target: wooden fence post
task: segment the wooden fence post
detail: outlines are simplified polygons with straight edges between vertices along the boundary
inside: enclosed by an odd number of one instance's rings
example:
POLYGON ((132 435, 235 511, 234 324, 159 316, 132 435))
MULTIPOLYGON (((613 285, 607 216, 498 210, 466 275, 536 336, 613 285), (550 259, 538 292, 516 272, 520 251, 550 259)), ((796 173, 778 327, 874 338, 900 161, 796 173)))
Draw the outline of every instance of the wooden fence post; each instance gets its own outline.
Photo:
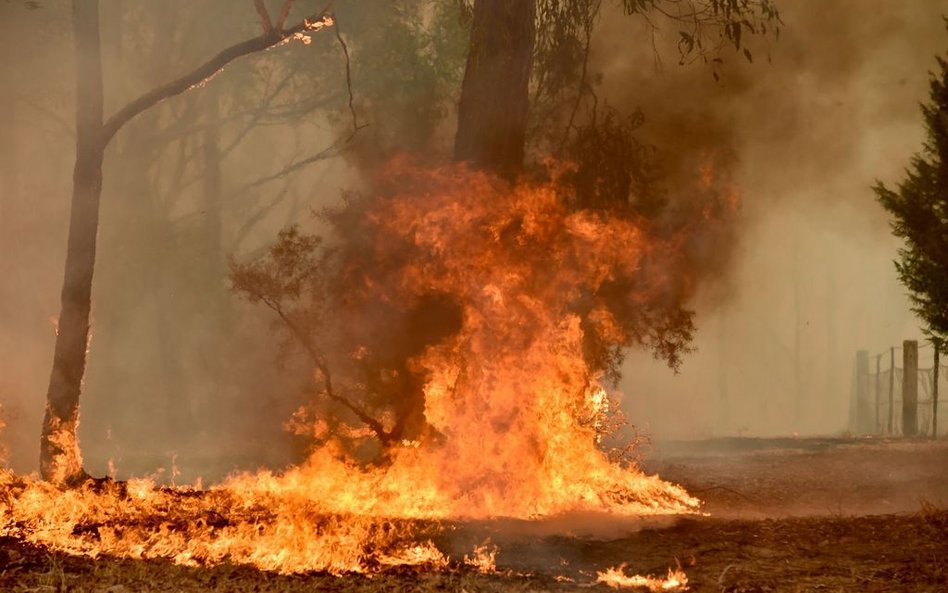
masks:
POLYGON ((918 352, 918 342, 913 340, 904 340, 903 345, 903 374, 902 397, 902 420, 903 428, 902 433, 903 437, 911 437, 916 435, 918 430, 917 423, 918 352))
POLYGON ((893 434, 894 426, 894 388, 895 366, 895 358, 894 347, 890 347, 890 369, 889 378, 888 401, 888 411, 887 432, 888 436, 893 434))
POLYGON ((875 380, 874 384, 875 390, 875 403, 874 407, 875 429, 875 434, 881 434, 882 432, 880 413, 881 387, 880 381, 881 381, 880 371, 881 365, 881 354, 876 356, 875 373, 875 380))
POLYGON ((871 416, 869 408, 870 404, 869 375, 869 353, 865 350, 857 351, 856 366, 856 391, 855 428, 856 434, 866 434, 872 431, 871 416))
POLYGON ((940 341, 934 340, 934 364, 933 368, 932 411, 932 438, 937 440, 938 434, 937 430, 938 410, 938 389, 940 357, 940 341))

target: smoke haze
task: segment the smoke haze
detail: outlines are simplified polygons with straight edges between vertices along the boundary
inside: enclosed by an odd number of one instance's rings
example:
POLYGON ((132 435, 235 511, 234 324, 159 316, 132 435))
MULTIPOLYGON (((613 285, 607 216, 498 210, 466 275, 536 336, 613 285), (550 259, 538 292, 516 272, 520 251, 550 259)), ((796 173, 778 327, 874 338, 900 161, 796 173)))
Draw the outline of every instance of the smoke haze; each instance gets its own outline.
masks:
MULTIPOLYGON (((727 272, 698 291, 696 347, 677 376, 646 353, 632 353, 624 367, 625 411, 634 425, 659 439, 718 435, 835 434, 847 430, 852 360, 858 348, 878 352, 920 334, 891 263, 898 245, 870 188, 876 179, 894 183, 924 138, 917 104, 924 99, 933 58, 948 46, 942 14, 948 13, 948 1, 867 3, 850 0, 794 0, 781 3, 784 27, 778 40, 755 41, 752 65, 727 50, 722 65, 677 65, 677 28, 658 21, 655 36, 642 21, 605 15, 592 54, 592 68, 603 73, 600 97, 627 114, 640 106, 646 117, 640 136, 658 147, 670 168, 695 167, 711 151, 729 151, 735 164, 730 174, 742 197, 742 212, 727 272)), ((183 480, 255 464, 278 465, 293 457, 299 445, 282 431, 282 423, 305 397, 293 359, 274 365, 278 344, 264 312, 236 300, 226 281, 228 257, 244 259, 263 250, 286 223, 313 225, 311 211, 336 202, 342 189, 359 187, 359 169, 391 149, 448 146, 455 89, 439 88, 432 72, 460 67, 458 47, 438 47, 442 61, 426 65, 414 88, 396 75, 380 77, 401 55, 385 53, 376 69, 355 70, 353 86, 359 112, 371 122, 351 157, 319 160, 286 183, 245 186, 328 146, 348 129, 343 64, 332 39, 314 36, 313 48, 289 47, 233 65, 199 92, 169 101, 122 132, 107 156, 90 362, 83 394, 81 440, 90 471, 105 474, 112 459, 120 476, 179 466, 183 480), (284 76, 309 99, 304 102, 279 92, 273 108, 242 137, 241 133, 267 91, 233 92, 255 81, 275 92, 284 76), (200 139, 208 128, 218 130, 221 151, 240 139, 220 160, 221 188, 209 187, 200 139), (417 113, 415 93, 440 96, 443 113, 417 113), (378 117, 380 103, 392 98, 395 124, 378 117), (414 129, 428 117, 430 129, 414 129)), ((72 52, 68 2, 50 1, 30 12, 17 3, 0 3, 0 138, 0 378, 0 392, 11 464, 18 472, 34 470, 59 302, 73 157, 72 52)), ((103 1, 107 113, 154 84, 186 70, 217 48, 256 33, 254 14, 219 2, 188 10, 155 10, 153 4, 103 1), (121 36, 109 35, 123 14, 129 23, 121 36)), ((340 8, 345 33, 371 32, 385 13, 340 8)), ((370 37, 352 43, 354 67, 362 56, 383 55, 370 37)))
MULTIPOLYGON (((738 160, 734 179, 742 195, 743 219, 731 270, 696 301, 699 317, 698 349, 676 378, 641 355, 627 362, 624 385, 630 417, 644 431, 658 437, 737 435, 839 434, 848 429, 851 372, 856 350, 867 349, 874 355, 921 335, 892 264, 899 243, 890 234, 886 217, 870 189, 876 180, 897 183, 911 154, 920 150, 924 135, 918 105, 927 95, 928 74, 945 45, 944 3, 882 3, 869 10, 864 3, 803 1, 781 4, 784 27, 778 40, 752 45, 753 65, 732 54, 716 69, 721 81, 714 80, 711 66, 678 67, 672 58, 659 67, 640 67, 648 59, 632 36, 622 35, 613 19, 595 55, 605 71, 605 98, 620 105, 641 104, 648 120, 642 131, 663 149, 689 152, 720 141, 732 148, 738 160)), ((677 33, 671 28, 657 33, 659 48, 677 33)))

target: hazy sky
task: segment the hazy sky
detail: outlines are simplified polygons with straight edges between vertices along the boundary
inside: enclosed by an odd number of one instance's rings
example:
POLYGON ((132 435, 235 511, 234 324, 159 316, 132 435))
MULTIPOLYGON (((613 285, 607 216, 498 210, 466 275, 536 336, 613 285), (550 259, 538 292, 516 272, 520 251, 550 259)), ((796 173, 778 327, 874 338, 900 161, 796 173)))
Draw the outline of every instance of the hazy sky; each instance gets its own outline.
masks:
MULTIPOLYGON (((889 233, 887 218, 870 189, 877 179, 895 183, 924 138, 918 103, 927 96, 928 74, 948 46, 943 14, 948 14, 948 2, 876 2, 797 0, 780 4, 784 26, 779 39, 753 45, 754 64, 728 54, 717 83, 704 65, 678 68, 673 55, 660 66, 643 72, 626 58, 642 50, 632 36, 622 36, 613 20, 609 25, 613 33, 598 46, 597 57, 606 67, 605 87, 609 101, 643 104, 647 120, 645 131, 654 130, 655 138, 688 144, 695 121, 715 120, 714 133, 723 133, 738 155, 737 181, 743 200, 743 228, 732 273, 722 279, 723 285, 706 287, 715 298, 698 299, 699 347, 676 378, 643 355, 631 357, 623 384, 633 422, 659 436, 708 436, 714 434, 840 433, 847 428, 853 359, 858 348, 874 354, 921 336, 892 265, 898 243, 889 233)), ((675 37, 674 27, 659 32, 659 47, 664 36, 675 37)))
MULTIPOLYGON (((876 179, 895 182, 923 139, 919 110, 935 55, 948 48, 944 22, 948 1, 787 0, 779 2, 784 25, 780 38, 753 41, 754 64, 727 50, 716 81, 709 66, 699 62, 680 67, 674 49, 678 28, 665 22, 652 31, 640 21, 609 14, 600 23, 591 66, 604 74, 599 97, 625 112, 641 107, 647 119, 640 133, 669 155, 719 142, 736 154, 735 183, 743 200, 738 238, 730 271, 704 287, 696 300, 699 351, 687 358, 678 377, 643 352, 630 355, 621 386, 629 420, 657 438, 744 434, 834 434, 847 429, 852 362, 858 348, 876 352, 920 335, 891 263, 898 246, 870 189, 876 179)), ((288 415, 301 395, 273 362, 276 345, 267 330, 269 321, 230 297, 222 273, 209 280, 197 258, 207 221, 196 185, 176 192, 167 182, 178 160, 186 173, 197 157, 193 146, 172 144, 168 152, 150 152, 158 135, 175 133, 171 122, 189 109, 208 109, 207 92, 174 100, 153 117, 122 132, 107 157, 100 258, 96 279, 96 314, 89 371, 83 396, 83 445, 93 469, 104 468, 108 458, 127 461, 139 447, 150 456, 140 466, 155 467, 173 455, 177 436, 164 433, 166 401, 187 401, 204 414, 213 403, 212 424, 193 430, 208 442, 204 457, 249 446, 284 452, 278 421, 261 429, 260 415, 288 415), (221 319, 231 321, 222 340, 221 319)), ((51 0, 27 15, 9 2, 0 7, 0 116, 0 334, 0 399, 9 425, 5 433, 16 469, 32 470, 52 352, 62 270, 72 163, 72 76, 68 2, 51 0)), ((131 19, 123 39, 107 34, 107 94, 112 104, 153 83, 221 43, 238 39, 256 26, 253 14, 234 11, 203 36, 194 36, 166 13, 168 37, 147 34, 140 45, 129 41, 137 29, 153 26, 149 18, 131 19), (149 66, 163 56, 163 68, 149 66)), ((355 168, 340 159, 313 167, 253 224, 256 205, 274 197, 262 191, 231 205, 222 220, 230 252, 253 253, 289 221, 308 220, 312 206, 335 202, 341 189, 359 184, 355 168)), ((287 159, 326 146, 337 123, 313 117, 294 127, 274 121, 248 135, 224 166, 225 188, 234 192, 239 182, 272 171, 287 159)), ((240 76, 265 76, 270 55, 231 66, 217 82, 240 88, 240 76)), ((322 64, 326 77, 343 75, 336 53, 322 64)), ((221 99, 221 109, 238 109, 253 96, 221 99)), ((102 3, 106 8, 143 6, 127 0, 102 3)), ((301 47, 287 50, 294 59, 311 59, 301 47)))

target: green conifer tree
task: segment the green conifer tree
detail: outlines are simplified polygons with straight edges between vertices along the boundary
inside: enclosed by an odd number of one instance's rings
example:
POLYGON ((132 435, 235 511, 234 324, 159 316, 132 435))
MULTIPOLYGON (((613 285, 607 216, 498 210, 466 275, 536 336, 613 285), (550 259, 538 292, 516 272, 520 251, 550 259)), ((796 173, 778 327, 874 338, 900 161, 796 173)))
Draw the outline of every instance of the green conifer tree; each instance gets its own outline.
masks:
POLYGON ((904 245, 899 251, 895 264, 900 280, 908 289, 914 311, 923 322, 926 335, 935 342, 945 344, 948 339, 948 60, 938 57, 938 72, 931 75, 929 101, 921 106, 927 135, 922 151, 913 156, 905 178, 894 191, 879 182, 874 188, 877 198, 892 217, 891 225, 894 235, 904 240, 904 245))

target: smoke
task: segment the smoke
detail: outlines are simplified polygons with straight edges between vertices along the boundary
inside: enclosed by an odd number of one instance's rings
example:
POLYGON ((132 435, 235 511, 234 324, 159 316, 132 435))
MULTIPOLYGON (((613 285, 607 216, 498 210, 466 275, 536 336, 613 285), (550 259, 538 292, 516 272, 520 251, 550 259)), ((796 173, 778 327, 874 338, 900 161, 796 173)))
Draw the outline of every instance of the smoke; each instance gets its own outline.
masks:
POLYGON ((639 356, 627 363, 625 387, 629 416, 647 432, 659 437, 839 433, 847 429, 850 371, 856 349, 870 349, 873 355, 904 339, 921 337, 891 263, 898 245, 870 188, 876 179, 897 181, 911 154, 920 149, 923 136, 917 104, 927 95, 927 72, 948 41, 940 15, 948 11, 948 3, 864 5, 840 0, 833 2, 796 2, 780 4, 783 26, 779 37, 751 41, 752 64, 736 53, 722 53, 723 63, 675 64, 676 28, 665 21, 656 32, 615 18, 605 18, 593 62, 604 72, 602 98, 625 110, 641 108, 647 120, 640 130, 670 161, 689 167, 707 150, 724 150, 736 157, 730 172, 741 195, 742 213, 728 267, 715 281, 704 285, 697 300, 698 352, 685 362, 677 378, 639 356), (640 41, 653 33, 661 66, 654 66, 655 54, 640 41))
MULTIPOLYGON (((445 123, 463 64, 464 35, 428 35, 425 27, 451 32, 463 26, 451 7, 378 1, 336 7, 336 24, 350 51, 354 118, 350 110, 345 55, 333 32, 315 35, 309 45, 295 43, 237 61, 207 83, 150 110, 119 131, 107 153, 93 303, 92 342, 81 402, 80 441, 90 473, 124 476, 158 472, 181 481, 218 478, 235 469, 282 465, 302 457, 304 443, 283 431, 284 423, 310 395, 309 368, 294 359, 277 357, 281 346, 265 311, 237 299, 228 283, 228 261, 251 261, 272 243, 280 229, 293 223, 316 229, 312 212, 339 201, 341 190, 359 187, 359 176, 398 150, 437 151, 446 137, 445 123)), ((8 412, 11 465, 20 473, 35 469, 39 429, 58 315, 74 146, 73 57, 70 2, 51 0, 28 12, 18 3, 0 3, 0 43, 7 59, 0 68, 0 82, 13 92, 0 94, 0 209, 0 401, 8 412)), ((251 2, 236 11, 230 2, 191 3, 182 0, 171 3, 103 2, 101 14, 106 116, 149 89, 192 69, 222 48, 260 33, 251 2)), ((290 20, 323 8, 308 0, 296 2, 290 20)))
MULTIPOLYGON (((654 40, 663 64, 656 68, 651 29, 638 18, 606 14, 598 23, 590 68, 603 74, 598 97, 628 115, 640 107, 646 120, 635 132, 643 143, 654 144, 672 202, 687 204, 709 162, 720 186, 740 188, 741 220, 689 244, 696 274, 716 281, 694 284, 698 352, 686 358, 677 377, 648 354, 635 355, 625 365, 626 412, 635 425, 657 436, 837 432, 845 428, 852 352, 861 347, 876 351, 918 333, 890 264, 897 246, 869 189, 875 178, 894 181, 922 138, 917 102, 923 97, 932 57, 946 45, 940 14, 948 11, 948 1, 866 7, 852 0, 794 0, 781 6, 785 26, 779 39, 752 42, 753 64, 725 50, 723 64, 677 66, 677 28, 661 21, 654 40)), ((341 188, 359 188, 361 176, 400 149, 442 155, 452 136, 452 114, 464 52, 465 37, 428 35, 424 30, 460 26, 449 10, 423 9, 418 15, 382 2, 339 10, 339 25, 352 53, 354 105, 365 127, 346 147, 350 159, 317 159, 291 176, 259 181, 319 153, 351 132, 344 61, 333 37, 316 35, 311 46, 292 45, 234 64, 203 88, 166 103, 120 132, 106 158, 100 250, 94 289, 93 340, 82 404, 81 444, 93 474, 106 473, 111 458, 120 476, 178 466, 184 479, 219 476, 236 467, 282 464, 300 454, 300 443, 285 435, 281 425, 308 396, 306 369, 297 361, 273 362, 280 345, 261 310, 234 298, 226 279, 228 258, 246 261, 261 253, 287 223, 316 228, 311 211, 338 201, 341 188), (219 193, 213 190, 203 148, 214 131, 221 154, 219 193)), ((15 470, 35 469, 38 435, 52 351, 64 254, 73 151, 72 54, 69 2, 48 0, 36 11, 0 1, 0 89, 0 163, 0 395, 8 425, 3 433, 15 470)), ((198 4, 179 1, 173 9, 149 3, 102 3, 107 114, 141 92, 199 63, 219 48, 257 33, 256 14, 221 1, 198 4)), ((314 3, 298 2, 301 14, 314 3)))

